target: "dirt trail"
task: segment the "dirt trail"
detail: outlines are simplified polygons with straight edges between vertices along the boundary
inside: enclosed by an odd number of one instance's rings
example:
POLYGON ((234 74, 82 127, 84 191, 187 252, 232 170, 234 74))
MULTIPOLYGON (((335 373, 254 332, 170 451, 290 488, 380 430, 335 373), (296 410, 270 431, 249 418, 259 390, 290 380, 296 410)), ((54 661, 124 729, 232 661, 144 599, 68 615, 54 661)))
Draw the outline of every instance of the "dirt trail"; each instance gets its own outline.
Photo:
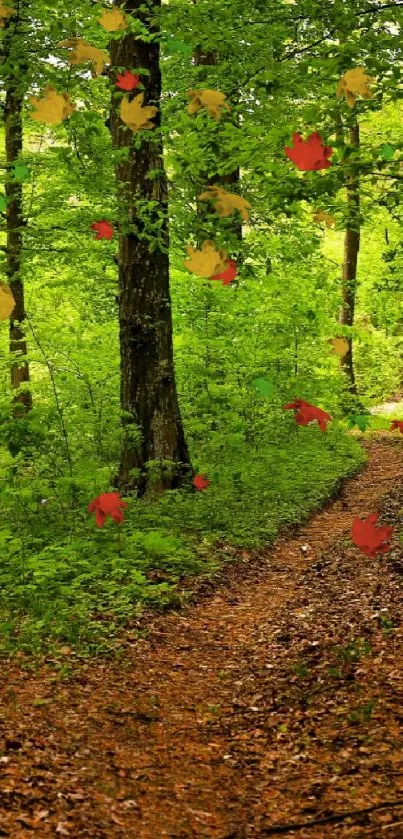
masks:
MULTIPOLYGON (((385 557, 369 560, 350 543, 351 518, 378 510, 381 497, 400 486, 403 478, 403 440, 382 434, 364 444, 371 454, 367 468, 346 483, 339 499, 311 517, 295 538, 281 538, 259 561, 232 575, 216 589, 213 598, 154 620, 148 639, 129 644, 122 663, 88 662, 68 684, 56 681, 50 664, 33 677, 13 665, 4 667, 0 727, 0 836, 20 839, 51 836, 78 839, 194 839, 243 839, 281 835, 313 839, 403 838, 403 808, 390 808, 285 833, 273 832, 273 824, 302 823, 403 798, 403 729, 400 621, 403 615, 403 578, 396 569, 403 550, 398 545, 385 557), (394 618, 395 631, 386 631, 379 615, 382 607, 394 618), (335 649, 352 641, 356 650, 338 658, 335 649)), ((403 499, 391 497, 384 514, 403 510, 403 499)))

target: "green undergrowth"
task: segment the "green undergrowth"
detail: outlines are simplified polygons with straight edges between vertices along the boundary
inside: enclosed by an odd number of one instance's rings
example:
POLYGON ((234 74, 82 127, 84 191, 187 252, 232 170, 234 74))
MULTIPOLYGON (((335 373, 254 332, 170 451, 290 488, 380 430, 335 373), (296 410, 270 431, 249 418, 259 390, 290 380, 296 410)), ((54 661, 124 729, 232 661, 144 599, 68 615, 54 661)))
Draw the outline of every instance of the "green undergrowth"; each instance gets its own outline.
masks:
POLYGON ((207 491, 199 492, 172 491, 153 501, 128 497, 124 523, 120 527, 109 519, 102 529, 95 526, 94 516, 87 513, 88 502, 97 494, 108 490, 101 476, 83 468, 72 482, 65 477, 56 480, 51 489, 42 478, 21 476, 11 469, 0 487, 4 525, 0 528, 0 655, 9 656, 19 651, 35 656, 67 644, 80 655, 107 654, 114 650, 116 633, 146 607, 169 608, 180 603, 178 585, 183 577, 213 574, 222 562, 215 547, 219 541, 241 547, 254 548, 271 543, 282 526, 304 521, 312 511, 332 496, 341 479, 355 473, 367 458, 356 439, 335 426, 322 433, 313 425, 297 431, 277 445, 271 442, 258 451, 245 450, 245 446, 227 448, 217 466, 209 470, 208 451, 198 470, 208 474, 212 482, 207 491))

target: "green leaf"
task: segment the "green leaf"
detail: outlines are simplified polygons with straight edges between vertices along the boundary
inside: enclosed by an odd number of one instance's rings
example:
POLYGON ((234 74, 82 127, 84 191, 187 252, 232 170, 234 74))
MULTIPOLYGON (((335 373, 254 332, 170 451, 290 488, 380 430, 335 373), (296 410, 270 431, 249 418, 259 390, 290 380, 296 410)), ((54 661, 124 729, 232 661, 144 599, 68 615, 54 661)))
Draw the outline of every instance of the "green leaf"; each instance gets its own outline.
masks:
POLYGON ((347 421, 350 428, 357 426, 364 433, 371 422, 371 417, 368 415, 350 415, 347 417, 347 421))
POLYGON ((164 51, 167 55, 171 55, 176 53, 180 53, 187 57, 193 52, 192 47, 180 40, 173 39, 168 41, 164 42, 164 51))
POLYGON ((380 148, 380 153, 381 157, 385 160, 391 160, 393 157, 395 150, 395 146, 394 146, 390 144, 383 144, 380 148))
POLYGON ((0 212, 4 212, 8 204, 8 200, 4 195, 0 195, 0 212))
POLYGON ((261 395, 271 397, 275 391, 275 386, 269 381, 263 378, 257 378, 252 381, 251 384, 258 392, 261 395))
POLYGON ((13 165, 12 173, 15 179, 22 181, 26 180, 30 175, 30 170, 28 166, 24 164, 17 163, 13 165))

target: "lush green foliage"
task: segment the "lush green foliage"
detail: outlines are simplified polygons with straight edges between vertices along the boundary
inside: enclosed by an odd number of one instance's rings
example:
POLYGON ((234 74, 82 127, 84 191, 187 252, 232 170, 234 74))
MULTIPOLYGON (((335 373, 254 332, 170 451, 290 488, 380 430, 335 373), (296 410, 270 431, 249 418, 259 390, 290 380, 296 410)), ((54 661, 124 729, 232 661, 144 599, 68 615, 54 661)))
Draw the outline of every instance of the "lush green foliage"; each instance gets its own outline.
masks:
POLYGON ((389 15, 366 14, 355 2, 278 4, 268 20, 266 4, 203 0, 203 5, 176 0, 162 7, 163 128, 169 184, 171 231, 171 277, 177 381, 182 414, 195 468, 213 481, 205 493, 168 492, 162 499, 129 500, 124 527, 108 523, 101 532, 86 511, 90 499, 108 490, 119 456, 120 434, 116 240, 94 242, 89 225, 100 218, 116 221, 114 161, 107 121, 111 90, 107 79, 43 59, 62 54, 56 45, 83 25, 85 39, 105 50, 108 36, 96 23, 99 8, 80 0, 70 18, 70 3, 35 0, 18 41, 21 49, 14 59, 29 64, 20 81, 27 95, 52 82, 79 103, 76 112, 59 127, 43 130, 24 113, 24 162, 31 172, 24 182, 24 233, 22 275, 25 285, 29 355, 34 408, 26 418, 10 420, 9 356, 7 326, 1 327, 0 466, 2 512, 0 580, 2 649, 39 648, 45 638, 105 649, 114 626, 130 618, 139 603, 174 603, 177 584, 184 575, 210 572, 220 560, 212 547, 221 541, 249 547, 272 541, 280 525, 300 521, 331 492, 340 478, 356 470, 365 458, 354 436, 348 436, 340 407, 345 381, 325 339, 349 332, 337 328, 345 215, 344 167, 351 165, 348 146, 335 137, 335 120, 340 108, 347 127, 351 116, 334 96, 338 78, 351 64, 361 63, 381 80, 373 100, 357 103, 362 139, 362 228, 356 320, 353 329, 356 371, 362 405, 369 406, 399 391, 402 377, 401 188, 401 62, 396 59, 397 35, 386 25, 389 15), (212 208, 203 221, 196 217, 196 197, 205 186, 204 176, 227 173, 240 166, 242 191, 254 209, 240 245, 230 219, 218 219, 212 208), (218 246, 243 259, 238 279, 229 288, 197 278, 184 269, 185 246, 201 237, 214 237, 218 246), (298 129, 306 134, 317 129, 335 147, 334 166, 325 172, 300 172, 285 159, 283 148, 298 129), (231 95, 232 116, 216 124, 204 113, 188 116, 186 90, 205 84, 231 95), (282 405, 297 395, 331 412, 335 419, 325 435, 315 426, 299 429, 282 405), (219 62, 213 67, 194 66, 189 50, 169 51, 169 38, 180 33, 181 43, 218 50, 219 62), (314 209, 335 214, 337 228, 326 231, 311 221, 314 209), (250 384, 258 376, 274 383, 273 398, 260 397, 250 384), (392 162, 382 159, 382 145, 396 145, 392 162), (339 36, 325 37, 335 25, 339 36))

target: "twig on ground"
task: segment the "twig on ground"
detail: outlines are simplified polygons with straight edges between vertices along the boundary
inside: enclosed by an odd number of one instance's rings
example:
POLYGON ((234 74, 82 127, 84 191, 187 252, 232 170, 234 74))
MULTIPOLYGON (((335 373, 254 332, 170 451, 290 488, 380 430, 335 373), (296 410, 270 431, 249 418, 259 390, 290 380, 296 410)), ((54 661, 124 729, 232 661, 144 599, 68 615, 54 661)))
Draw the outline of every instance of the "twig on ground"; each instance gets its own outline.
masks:
POLYGON ((356 815, 360 815, 366 813, 376 810, 394 807, 403 807, 403 799, 395 802, 386 802, 357 810, 332 815, 324 818, 302 823, 293 823, 272 825, 266 828, 261 828, 261 835, 264 836, 273 835, 276 833, 285 833, 292 830, 307 828, 317 825, 340 821, 356 815))

